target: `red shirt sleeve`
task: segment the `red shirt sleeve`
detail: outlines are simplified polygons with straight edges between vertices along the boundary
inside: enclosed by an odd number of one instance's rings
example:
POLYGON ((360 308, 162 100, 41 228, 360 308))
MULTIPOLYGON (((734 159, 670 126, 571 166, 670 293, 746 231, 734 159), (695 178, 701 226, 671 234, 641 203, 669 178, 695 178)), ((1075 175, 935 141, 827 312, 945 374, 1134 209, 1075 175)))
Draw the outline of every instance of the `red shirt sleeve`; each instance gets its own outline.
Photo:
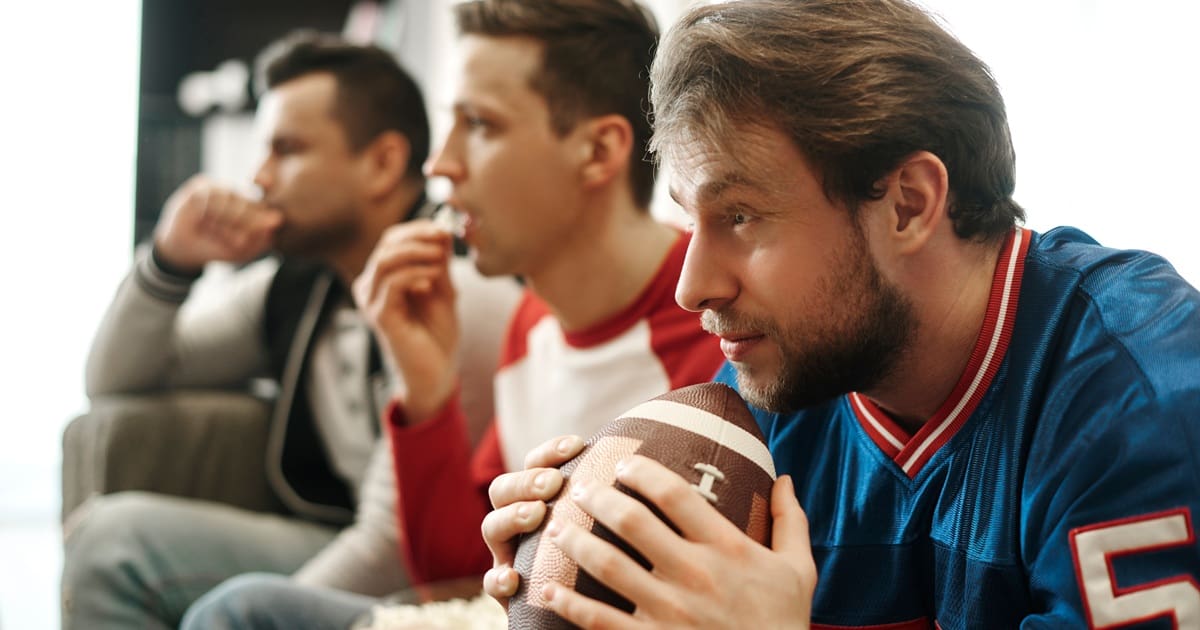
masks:
POLYGON ((662 363, 670 379, 670 388, 675 389, 694 384, 712 380, 726 359, 719 346, 719 339, 703 329, 698 315, 687 311, 677 305, 674 300, 674 289, 679 279, 691 235, 683 234, 672 250, 659 277, 666 286, 665 290, 659 292, 658 302, 648 315, 651 329, 651 343, 653 351, 662 363))
MULTIPOLYGON (((384 413, 392 446, 398 494, 397 515, 401 537, 401 556, 409 570, 413 585, 480 575, 492 566, 492 556, 483 540, 480 528, 484 517, 492 509, 487 492, 492 479, 506 471, 495 419, 488 427, 472 454, 465 421, 457 394, 436 416, 418 426, 408 427, 401 402, 395 399, 384 413)), ((525 334, 547 309, 527 290, 507 331, 501 353, 501 367, 525 355, 525 334)))
POLYGON ((471 453, 464 416, 456 395, 436 416, 415 427, 408 427, 402 406, 397 400, 391 403, 385 413, 392 446, 398 493, 397 515, 401 532, 400 541, 402 559, 408 568, 413 585, 479 575, 491 567, 492 558, 480 532, 483 517, 491 510, 487 490, 492 478, 504 471, 493 421, 475 453, 471 453), (491 460, 500 466, 492 468, 491 460))

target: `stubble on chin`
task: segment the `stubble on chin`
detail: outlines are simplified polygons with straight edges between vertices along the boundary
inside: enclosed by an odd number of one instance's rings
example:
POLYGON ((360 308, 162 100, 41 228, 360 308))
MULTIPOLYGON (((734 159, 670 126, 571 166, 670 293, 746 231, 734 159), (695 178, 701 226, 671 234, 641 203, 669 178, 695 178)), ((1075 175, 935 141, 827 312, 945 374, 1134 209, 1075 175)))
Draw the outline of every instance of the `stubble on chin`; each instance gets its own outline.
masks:
POLYGON ((706 310, 701 315, 701 324, 703 329, 714 335, 734 335, 752 332, 763 336, 765 342, 770 343, 774 350, 774 365, 759 365, 738 361, 730 361, 735 368, 739 392, 746 401, 757 407, 772 411, 780 410, 785 403, 789 381, 786 377, 787 366, 782 348, 778 327, 769 319, 738 313, 730 309, 718 311, 706 310))
MULTIPOLYGON (((734 366, 737 372, 737 380, 739 391, 745 400, 756 407, 773 412, 787 411, 785 402, 788 397, 786 392, 787 380, 780 373, 768 374, 762 369, 757 369, 747 364, 734 362, 734 366)), ((778 363, 777 370, 785 369, 784 364, 778 363)))
POLYGON ((743 315, 727 310, 719 312, 706 311, 702 316, 702 327, 715 334, 751 332, 762 335, 773 351, 770 359, 760 358, 756 363, 732 362, 737 372, 738 389, 744 399, 758 408, 777 413, 789 413, 821 403, 851 391, 862 391, 876 384, 889 372, 907 346, 912 319, 911 307, 899 294, 889 290, 873 295, 866 308, 853 320, 820 332, 801 335, 798 328, 786 329, 768 319, 743 315))

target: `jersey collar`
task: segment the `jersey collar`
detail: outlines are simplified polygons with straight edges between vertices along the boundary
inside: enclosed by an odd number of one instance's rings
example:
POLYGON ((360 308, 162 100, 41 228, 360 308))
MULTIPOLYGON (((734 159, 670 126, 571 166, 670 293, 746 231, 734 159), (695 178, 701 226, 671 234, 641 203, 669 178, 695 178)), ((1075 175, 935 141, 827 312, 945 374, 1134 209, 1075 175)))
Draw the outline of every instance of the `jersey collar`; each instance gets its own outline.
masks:
POLYGON ((953 390, 934 415, 916 434, 911 436, 867 397, 856 392, 848 395, 849 403, 862 427, 877 446, 911 478, 915 477, 934 454, 949 441, 976 409, 990 385, 1005 355, 1013 329, 1025 260, 1032 232, 1023 228, 1017 228, 1007 237, 996 267, 984 322, 967 366, 953 390))

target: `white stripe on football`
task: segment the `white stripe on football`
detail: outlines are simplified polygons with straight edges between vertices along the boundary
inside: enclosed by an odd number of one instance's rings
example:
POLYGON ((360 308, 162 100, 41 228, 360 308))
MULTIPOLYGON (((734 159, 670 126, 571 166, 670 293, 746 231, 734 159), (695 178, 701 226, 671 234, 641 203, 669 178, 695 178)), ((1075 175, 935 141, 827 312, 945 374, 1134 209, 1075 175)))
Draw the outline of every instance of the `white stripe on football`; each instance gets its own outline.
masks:
POLYGON ((642 403, 623 414, 621 418, 644 418, 679 428, 702 436, 730 449, 755 463, 773 479, 776 475, 773 460, 767 447, 760 439, 728 421, 712 413, 696 407, 666 400, 655 399, 642 403))

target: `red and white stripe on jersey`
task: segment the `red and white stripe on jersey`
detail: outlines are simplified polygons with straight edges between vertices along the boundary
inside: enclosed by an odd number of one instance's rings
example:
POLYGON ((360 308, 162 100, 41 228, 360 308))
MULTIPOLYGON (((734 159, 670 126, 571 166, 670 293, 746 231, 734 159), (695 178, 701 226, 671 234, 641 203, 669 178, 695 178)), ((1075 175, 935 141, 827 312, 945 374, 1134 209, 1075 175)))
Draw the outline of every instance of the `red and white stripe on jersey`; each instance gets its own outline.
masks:
POLYGON ((525 357, 504 367, 495 377, 495 396, 499 436, 508 470, 521 470, 525 454, 550 437, 566 434, 590 435, 626 410, 633 401, 653 398, 671 389, 668 376, 662 364, 650 350, 651 329, 648 322, 641 321, 599 347, 576 348, 566 342, 556 318, 545 317, 527 332, 525 357))
POLYGON ((701 329, 698 315, 685 311, 674 302, 674 293, 690 237, 681 233, 652 282, 630 306, 601 323, 584 330, 565 331, 544 302, 528 291, 513 319, 495 380, 496 426, 506 469, 521 470, 525 454, 548 438, 565 434, 588 436, 636 404, 682 386, 709 381, 724 360, 717 339, 701 329))
POLYGON ((910 477, 915 477, 932 456, 952 437, 975 410, 991 383, 1005 355, 1011 336, 1017 310, 1023 269, 1031 232, 1018 227, 1007 238, 995 271, 985 319, 968 364, 951 394, 936 412, 912 437, 871 400, 856 392, 849 395, 850 403, 863 428, 880 449, 910 477))

